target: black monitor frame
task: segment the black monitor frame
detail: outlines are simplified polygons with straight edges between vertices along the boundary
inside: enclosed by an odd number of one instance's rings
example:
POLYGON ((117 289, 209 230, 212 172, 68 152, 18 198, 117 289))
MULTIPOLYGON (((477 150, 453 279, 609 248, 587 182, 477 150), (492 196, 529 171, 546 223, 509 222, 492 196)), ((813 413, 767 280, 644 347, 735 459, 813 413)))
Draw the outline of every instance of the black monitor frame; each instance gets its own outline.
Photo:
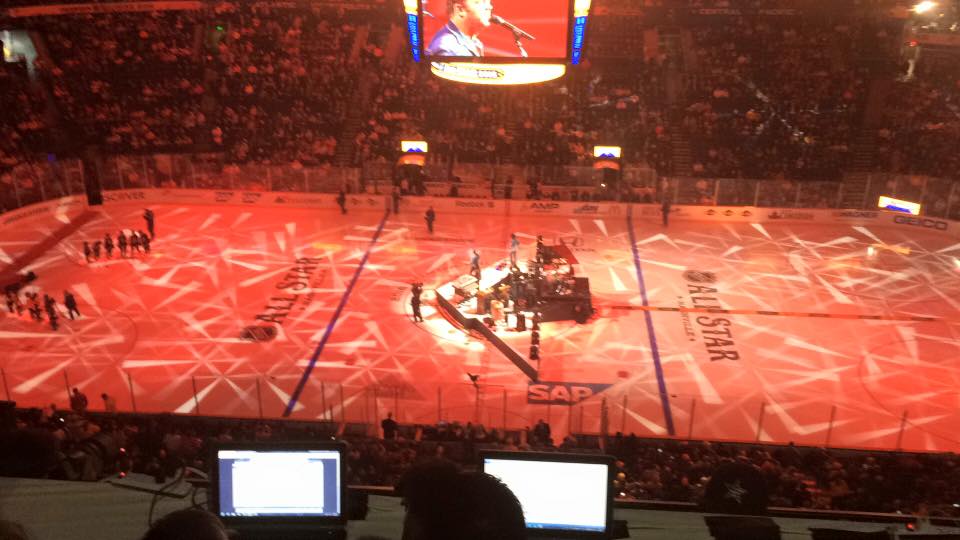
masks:
POLYGON ((541 537, 564 538, 593 539, 605 539, 612 538, 614 493, 613 484, 616 475, 614 464, 616 460, 614 456, 599 454, 574 454, 568 453, 544 452, 501 451, 490 450, 479 452, 480 470, 484 470, 484 462, 486 458, 531 461, 593 464, 606 465, 608 470, 606 501, 605 531, 601 532, 577 531, 568 531, 552 529, 543 529, 527 528, 528 537, 532 538, 541 537))
POLYGON ((225 442, 214 445, 210 457, 211 465, 209 503, 210 511, 219 517, 228 527, 240 529, 251 528, 268 528, 281 531, 285 528, 336 527, 346 526, 347 518, 346 444, 339 441, 312 441, 310 442, 225 442), (221 516, 220 511, 220 478, 218 453, 222 450, 230 450, 264 452, 319 451, 337 451, 340 455, 339 473, 340 477, 340 488, 339 493, 340 513, 339 517, 321 516, 221 516))

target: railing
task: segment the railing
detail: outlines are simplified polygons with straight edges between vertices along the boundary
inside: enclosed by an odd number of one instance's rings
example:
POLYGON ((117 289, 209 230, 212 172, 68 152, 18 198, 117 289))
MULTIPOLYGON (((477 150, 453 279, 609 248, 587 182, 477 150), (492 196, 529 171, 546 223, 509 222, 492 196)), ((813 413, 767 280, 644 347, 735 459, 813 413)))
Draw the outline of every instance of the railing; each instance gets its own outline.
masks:
POLYGON ((252 191, 277 191, 314 193, 335 192, 341 188, 354 193, 360 189, 360 169, 327 167, 304 167, 298 164, 272 165, 247 164, 242 166, 227 163, 222 154, 184 155, 178 154, 159 154, 143 156, 112 156, 97 164, 102 189, 109 190, 152 187, 160 188, 215 189, 236 189, 252 191))
POLYGON ((0 213, 36 203, 72 195, 80 195, 85 194, 83 168, 80 160, 68 160, 60 161, 52 158, 44 162, 33 162, 19 164, 6 173, 0 174, 0 213))
MULTIPOLYGON (((441 421, 471 422, 513 433, 525 430, 542 418, 553 426, 557 443, 564 434, 598 434, 634 433, 642 437, 665 437, 663 406, 655 388, 610 388, 600 396, 566 393, 547 395, 548 390, 531 386, 527 390, 496 385, 463 383, 427 384, 412 387, 400 384, 356 385, 310 379, 300 401, 310 413, 294 412, 289 419, 366 425, 368 434, 378 434, 379 422, 389 411, 400 424, 435 424, 441 421)), ((763 399, 716 395, 709 397, 672 394, 667 398, 676 429, 673 438, 761 443, 786 443, 826 447, 955 451, 955 435, 925 423, 923 419, 956 413, 939 405, 914 402, 896 407, 896 400, 871 406, 856 400, 844 401, 812 400, 809 394, 777 393, 763 399)), ((171 380, 165 371, 149 375, 146 369, 138 374, 132 371, 95 375, 103 387, 126 388, 124 395, 113 395, 120 411, 248 418, 281 418, 298 377, 285 378, 266 375, 197 375, 171 380), (180 404, 171 411, 170 401, 180 404)), ((4 399, 26 403, 45 403, 54 385, 62 384, 63 402, 69 402, 69 390, 77 382, 95 377, 81 368, 69 367, 51 377, 39 388, 32 374, 20 380, 16 374, 0 369, 4 399)), ((102 410, 100 398, 91 395, 91 410, 102 410)))
MULTIPOLYGON (((767 207, 780 208, 841 208, 848 199, 847 207, 858 209, 875 209, 879 195, 886 195, 921 203, 923 214, 931 217, 960 219, 960 192, 954 180, 920 176, 877 173, 864 176, 863 192, 854 194, 855 203, 849 203, 848 185, 842 182, 677 177, 659 180, 650 168, 625 166, 620 181, 624 191, 618 194, 608 187, 602 172, 589 167, 563 166, 526 166, 459 163, 428 163, 424 169, 426 194, 437 196, 448 196, 455 182, 458 197, 486 197, 527 199, 532 186, 537 186, 541 198, 608 200, 625 197, 638 202, 655 202, 665 189, 675 204, 767 207)), ((393 163, 367 163, 362 168, 306 167, 296 163, 280 165, 229 164, 222 154, 158 154, 142 156, 110 156, 96 163, 101 186, 105 190, 145 188, 228 189, 232 190, 331 193, 343 189, 349 193, 389 193, 400 179, 393 163)), ((0 209, 8 210, 68 195, 84 194, 84 170, 79 160, 51 161, 20 165, 0 177, 0 209)))

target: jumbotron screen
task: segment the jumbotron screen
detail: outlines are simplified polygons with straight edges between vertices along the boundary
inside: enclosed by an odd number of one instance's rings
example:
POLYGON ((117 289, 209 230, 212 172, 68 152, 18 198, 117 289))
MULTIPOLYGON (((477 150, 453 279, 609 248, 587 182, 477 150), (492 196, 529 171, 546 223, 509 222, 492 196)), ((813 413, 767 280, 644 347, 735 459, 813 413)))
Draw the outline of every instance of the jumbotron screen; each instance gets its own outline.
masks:
POLYGON ((428 60, 487 62, 522 61, 526 59, 536 61, 566 62, 570 52, 569 44, 571 31, 572 0, 420 0, 420 41, 424 58, 428 60))

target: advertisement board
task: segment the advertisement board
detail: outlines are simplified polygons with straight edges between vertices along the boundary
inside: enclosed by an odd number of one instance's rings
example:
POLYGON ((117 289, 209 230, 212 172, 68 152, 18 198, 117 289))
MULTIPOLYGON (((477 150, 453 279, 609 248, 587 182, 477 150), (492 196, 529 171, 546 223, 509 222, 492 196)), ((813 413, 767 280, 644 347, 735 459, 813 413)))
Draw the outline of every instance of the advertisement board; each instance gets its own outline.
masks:
MULTIPOLYGON (((791 208, 775 208, 675 205, 670 207, 670 219, 709 222, 771 223, 779 222, 846 225, 875 225, 905 227, 960 236, 960 226, 954 221, 880 210, 791 208)), ((632 215, 636 223, 662 220, 662 207, 657 204, 629 204, 608 202, 492 199, 478 195, 488 195, 488 189, 476 186, 478 198, 422 197, 402 197, 399 211, 422 213, 432 206, 438 214, 483 214, 491 216, 551 216, 617 219, 632 215)), ((105 205, 128 204, 140 205, 156 203, 171 204, 227 205, 337 209, 336 193, 258 192, 234 190, 145 189, 103 191, 105 205)), ((68 221, 64 216, 82 212, 86 207, 85 198, 75 196, 21 208, 0 216, 0 228, 32 217, 55 216, 68 221)), ((351 210, 382 212, 392 205, 391 196, 381 194, 351 194, 346 196, 346 207, 351 210)), ((432 186, 431 191, 440 194, 449 191, 447 184, 432 186)), ((460 188, 462 194, 469 186, 460 188)))
POLYGON ((515 215, 546 216, 552 215, 565 216, 603 217, 608 216, 626 216, 628 205, 619 203, 589 202, 566 202, 546 200, 512 200, 510 204, 510 212, 515 215))
MULTIPOLYGON (((280 192, 269 192, 233 190, 165 189, 137 189, 103 191, 105 205, 121 204, 156 203, 171 204, 224 205, 317 208, 337 208, 336 194, 330 193, 280 192)), ((348 195, 346 203, 348 208, 381 210, 385 208, 385 198, 381 195, 348 195)))

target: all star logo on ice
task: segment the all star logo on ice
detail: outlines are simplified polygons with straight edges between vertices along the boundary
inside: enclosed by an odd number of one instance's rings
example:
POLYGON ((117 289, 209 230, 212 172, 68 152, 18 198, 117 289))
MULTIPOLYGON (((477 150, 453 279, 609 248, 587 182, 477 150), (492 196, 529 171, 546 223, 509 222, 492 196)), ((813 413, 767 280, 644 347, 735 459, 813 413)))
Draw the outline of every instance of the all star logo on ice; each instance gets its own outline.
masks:
MULTIPOLYGON (((736 360, 740 359, 732 329, 732 322, 729 318, 704 315, 697 315, 691 322, 689 313, 683 313, 684 324, 688 337, 695 340, 698 333, 711 362, 723 360, 736 360)), ((716 286, 717 277, 714 273, 706 271, 687 271, 682 275, 687 282, 687 298, 678 297, 682 307, 691 307, 697 310, 705 310, 709 313, 724 310, 719 298, 719 290, 716 286)))

